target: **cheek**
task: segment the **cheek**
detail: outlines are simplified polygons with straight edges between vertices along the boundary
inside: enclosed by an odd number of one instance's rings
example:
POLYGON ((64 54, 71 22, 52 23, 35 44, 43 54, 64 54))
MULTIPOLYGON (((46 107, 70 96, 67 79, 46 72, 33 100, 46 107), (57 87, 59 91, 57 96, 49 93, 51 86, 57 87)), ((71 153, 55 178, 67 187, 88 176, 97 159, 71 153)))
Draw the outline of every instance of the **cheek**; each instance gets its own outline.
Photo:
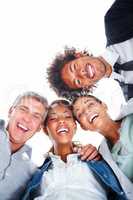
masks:
POLYGON ((86 116, 82 116, 79 121, 83 127, 84 126, 85 126, 87 122, 87 120, 86 116))
POLYGON ((88 121, 86 118, 87 117, 83 117, 81 120, 81 127, 85 130, 92 130, 92 126, 88 121))
POLYGON ((90 84, 90 79, 89 79, 85 77, 81 77, 83 78, 78 78, 80 81, 81 82, 80 87, 84 87, 88 86, 89 82, 90 84))
POLYGON ((38 130, 40 127, 41 126, 41 122, 37 122, 39 121, 35 122, 34 119, 31 123, 31 128, 34 130, 38 130))
POLYGON ((52 132, 53 134, 56 130, 56 124, 54 123, 48 123, 47 127, 47 131, 50 136, 52 132))

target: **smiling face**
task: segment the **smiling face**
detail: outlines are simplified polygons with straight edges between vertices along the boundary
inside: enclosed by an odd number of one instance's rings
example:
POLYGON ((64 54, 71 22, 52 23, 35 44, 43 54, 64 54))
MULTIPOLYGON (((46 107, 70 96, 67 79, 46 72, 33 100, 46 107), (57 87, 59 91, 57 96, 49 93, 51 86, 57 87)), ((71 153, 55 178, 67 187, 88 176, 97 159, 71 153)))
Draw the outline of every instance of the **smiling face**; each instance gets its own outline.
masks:
POLYGON ((107 112, 107 108, 105 104, 99 101, 92 97, 88 97, 84 96, 86 97, 78 97, 78 98, 75 102, 73 106, 73 109, 75 117, 76 117, 80 124, 82 128, 86 130, 97 131, 103 130, 106 125, 106 119, 110 117, 108 116, 107 112))
POLYGON ((73 89, 86 88, 92 86, 106 74, 106 68, 105 66, 101 60, 97 58, 89 56, 83 56, 85 57, 81 57, 69 62, 63 67, 61 72, 61 76, 63 80, 69 87, 73 89))
POLYGON ((44 114, 45 116, 46 109, 42 103, 31 97, 26 97, 22 99, 21 99, 19 103, 14 107, 11 107, 10 111, 9 112, 9 120, 7 129, 8 129, 9 134, 11 143, 16 145, 21 146, 38 131, 41 129, 43 120, 44 120, 44 114))
POLYGON ((53 143, 58 145, 63 144, 70 144, 72 143, 72 139, 76 130, 76 123, 73 117, 72 112, 69 107, 61 103, 54 103, 49 110, 48 115, 46 127, 47 132, 49 136, 53 142, 53 143))

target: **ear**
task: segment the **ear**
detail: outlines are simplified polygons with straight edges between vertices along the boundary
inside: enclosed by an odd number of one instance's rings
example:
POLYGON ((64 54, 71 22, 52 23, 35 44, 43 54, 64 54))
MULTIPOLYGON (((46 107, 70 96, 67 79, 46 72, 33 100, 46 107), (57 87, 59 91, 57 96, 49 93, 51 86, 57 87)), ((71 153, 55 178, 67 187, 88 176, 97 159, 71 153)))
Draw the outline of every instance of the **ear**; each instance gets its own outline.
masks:
POLYGON ((108 108, 106 104, 102 102, 102 105, 105 110, 108 110, 108 108))

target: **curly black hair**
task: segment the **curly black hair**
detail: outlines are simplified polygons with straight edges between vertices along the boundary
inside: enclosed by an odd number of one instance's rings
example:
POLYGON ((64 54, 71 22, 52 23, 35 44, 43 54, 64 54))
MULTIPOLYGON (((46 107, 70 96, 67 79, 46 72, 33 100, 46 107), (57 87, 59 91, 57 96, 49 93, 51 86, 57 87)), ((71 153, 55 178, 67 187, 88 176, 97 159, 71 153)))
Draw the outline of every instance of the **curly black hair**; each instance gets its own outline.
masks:
MULTIPOLYGON (((83 89, 73 89, 68 86, 63 80, 61 77, 61 71, 64 66, 64 65, 73 60, 77 59, 77 52, 76 48, 72 47, 71 48, 65 47, 64 52, 64 54, 61 54, 61 53, 56 56, 51 65, 47 70, 48 77, 47 78, 51 88, 55 91, 58 96, 67 98, 67 99, 71 100, 72 97, 76 94, 82 90, 83 89)), ((84 51, 79 53, 82 56, 89 55, 87 56, 92 56, 85 50, 84 51)))

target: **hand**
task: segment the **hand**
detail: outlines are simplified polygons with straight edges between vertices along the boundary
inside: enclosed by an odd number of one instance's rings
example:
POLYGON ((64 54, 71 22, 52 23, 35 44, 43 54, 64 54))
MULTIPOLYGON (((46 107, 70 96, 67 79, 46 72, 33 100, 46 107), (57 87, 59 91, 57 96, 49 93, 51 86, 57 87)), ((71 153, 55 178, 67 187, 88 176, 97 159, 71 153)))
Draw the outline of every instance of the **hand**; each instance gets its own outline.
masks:
POLYGON ((93 160, 100 160, 102 157, 96 148, 97 147, 92 146, 94 145, 88 144, 84 146, 75 146, 73 150, 75 152, 80 154, 81 161, 82 160, 88 160, 86 161, 93 160))

